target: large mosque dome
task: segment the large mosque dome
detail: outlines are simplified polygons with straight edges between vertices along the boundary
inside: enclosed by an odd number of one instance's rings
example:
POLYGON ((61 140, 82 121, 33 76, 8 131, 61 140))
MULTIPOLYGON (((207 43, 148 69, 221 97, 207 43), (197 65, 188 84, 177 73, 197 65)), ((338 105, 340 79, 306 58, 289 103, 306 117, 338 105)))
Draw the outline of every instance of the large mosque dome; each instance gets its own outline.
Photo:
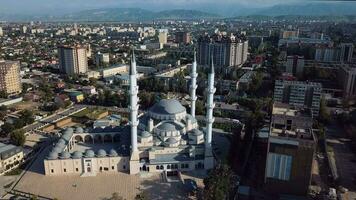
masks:
POLYGON ((180 102, 178 100, 174 99, 163 99, 150 108, 148 115, 154 119, 163 120, 179 120, 185 118, 186 114, 186 110, 184 106, 182 106, 180 102))

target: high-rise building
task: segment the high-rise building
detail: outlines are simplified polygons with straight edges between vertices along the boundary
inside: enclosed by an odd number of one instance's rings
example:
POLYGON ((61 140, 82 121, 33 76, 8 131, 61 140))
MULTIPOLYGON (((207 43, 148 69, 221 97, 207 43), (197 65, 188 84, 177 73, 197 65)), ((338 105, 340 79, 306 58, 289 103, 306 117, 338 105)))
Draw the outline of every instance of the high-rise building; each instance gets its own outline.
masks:
POLYGON ((274 95, 274 101, 277 102, 285 103, 299 107, 312 109, 313 118, 319 115, 320 103, 321 98, 322 86, 320 83, 310 82, 294 81, 278 80, 275 82, 274 95))
POLYGON ((101 65, 105 65, 110 63, 110 54, 108 53, 102 53, 98 52, 95 56, 95 62, 97 66, 101 65))
POLYGON ((343 62, 351 62, 353 54, 353 51, 354 47, 352 43, 341 43, 340 45, 341 49, 340 56, 340 61, 343 62))
POLYGON ((0 60, 0 91, 4 92, 9 95, 13 94, 17 94, 21 92, 22 88, 20 74, 20 63, 17 61, 8 61, 0 60))
POLYGON ((338 75, 338 79, 340 84, 343 89, 344 96, 348 98, 349 97, 355 97, 356 95, 356 66, 349 66, 345 65, 347 66, 341 66, 339 69, 338 75))
POLYGON ((296 56, 289 56, 287 57, 286 68, 286 72, 292 74, 294 76, 298 76, 303 74, 304 67, 305 65, 304 61, 304 57, 303 56, 299 56, 295 55, 296 56))
POLYGON ((58 46, 59 63, 59 67, 60 71, 67 74, 68 75, 83 74, 87 72, 88 70, 87 52, 86 47, 78 46, 60 46, 59 48, 58 46))
POLYGON ((180 32, 176 32, 175 37, 175 42, 178 43, 182 43, 187 44, 191 42, 191 37, 189 32, 179 31, 180 32))
POLYGON ((160 46, 161 44, 162 46, 167 43, 167 40, 168 36, 167 32, 160 32, 158 37, 159 39, 160 46))
POLYGON ((267 155, 265 173, 265 189, 271 193, 281 195, 279 194, 302 196, 307 194, 311 182, 313 163, 313 158, 315 153, 316 141, 312 127, 313 122, 310 110, 299 109, 291 105, 279 103, 275 103, 273 107, 270 130, 268 140, 267 155))
POLYGON ((0 29, 0 37, 3 36, 3 30, 1 26, 0 29))
POLYGON ((213 56, 216 67, 221 68, 226 67, 241 66, 245 63, 247 59, 248 49, 248 40, 244 36, 240 36, 234 35, 228 36, 217 34, 210 36, 209 35, 203 36, 198 39, 198 64, 206 66, 210 65, 211 60, 211 56, 213 56))

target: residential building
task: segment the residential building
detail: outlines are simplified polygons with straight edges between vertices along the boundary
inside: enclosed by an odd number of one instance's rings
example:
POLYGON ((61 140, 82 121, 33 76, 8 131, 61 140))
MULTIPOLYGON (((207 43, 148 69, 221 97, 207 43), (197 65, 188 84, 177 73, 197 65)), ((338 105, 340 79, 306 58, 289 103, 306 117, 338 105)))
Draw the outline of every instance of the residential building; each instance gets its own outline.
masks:
POLYGON ((23 162, 24 156, 23 149, 20 147, 9 144, 0 143, 0 175, 2 175, 8 172, 17 167, 23 162))
POLYGON ((354 46, 353 43, 341 43, 340 45, 341 49, 340 56, 340 61, 343 62, 351 62, 353 55, 354 46))
POLYGON ((287 31, 282 31, 280 35, 280 38, 286 39, 291 38, 298 38, 299 36, 299 30, 289 30, 287 31))
POLYGON ((198 54, 197 58, 200 65, 207 66, 210 64, 212 57, 213 57, 215 65, 219 68, 230 67, 236 67, 236 66, 240 67, 247 61, 248 49, 248 40, 242 35, 235 35, 233 34, 229 36, 218 34, 216 34, 211 36, 207 35, 203 36, 198 39, 198 54))
POLYGON ((340 50, 339 48, 329 47, 320 47, 316 48, 314 59, 317 61, 326 62, 336 62, 340 60, 340 50))
POLYGON ((181 31, 177 32, 175 34, 175 42, 178 43, 189 44, 191 41, 191 37, 189 32, 181 31))
POLYGON ((285 103, 299 107, 304 108, 302 107, 308 108, 312 110, 313 117, 317 117, 319 115, 321 95, 322 89, 322 84, 313 82, 292 81, 280 80, 276 80, 275 84, 274 93, 274 101, 277 102, 285 103))
POLYGON ((4 35, 2 27, 0 27, 0 37, 4 35))
POLYGON ((110 54, 108 53, 102 53, 98 52, 95 56, 95 62, 96 66, 107 65, 110 63, 110 54))
POLYGON ((273 106, 272 116, 268 143, 265 176, 265 189, 270 193, 281 195, 288 195, 303 196, 307 195, 311 181, 313 165, 313 161, 316 145, 316 139, 313 132, 312 126, 313 122, 311 113, 309 109, 300 109, 288 104, 276 103, 273 106))
POLYGON ((159 32, 158 38, 159 40, 160 46, 163 47, 163 45, 167 43, 168 35, 168 33, 166 32, 159 32))
POLYGON ((289 56, 287 57, 286 68, 286 72, 293 75, 294 76, 299 76, 303 74, 304 66, 304 58, 303 56, 299 56, 295 55, 293 56, 289 56))
POLYGON ((347 98, 352 97, 356 97, 356 66, 347 65, 343 65, 345 66, 340 67, 338 73, 338 77, 339 83, 343 89, 344 98, 345 97, 347 98))
POLYGON ((71 76, 81 74, 85 74, 88 70, 87 51, 86 47, 80 46, 59 46, 58 48, 59 64, 59 68, 61 72, 71 76))
POLYGON ((20 74, 20 63, 17 61, 10 61, 0 60, 0 91, 2 91, 9 95, 21 93, 22 89, 20 74))

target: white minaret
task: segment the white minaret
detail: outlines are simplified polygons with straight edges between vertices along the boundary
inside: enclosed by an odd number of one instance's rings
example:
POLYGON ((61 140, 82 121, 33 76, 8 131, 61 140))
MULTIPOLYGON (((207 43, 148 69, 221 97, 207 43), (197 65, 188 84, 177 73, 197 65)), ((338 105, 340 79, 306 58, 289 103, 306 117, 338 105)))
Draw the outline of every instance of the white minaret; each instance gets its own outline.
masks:
POLYGON ((129 76, 130 78, 130 89, 129 93, 130 97, 130 105, 129 107, 130 111, 130 115, 131 135, 131 142, 132 152, 136 152, 138 151, 137 144, 137 127, 139 123, 138 118, 137 120, 139 106, 138 105, 138 89, 137 80, 136 65, 135 56, 133 52, 132 54, 131 63, 129 76))
POLYGON ((206 127, 205 148, 205 169, 210 169, 214 167, 214 161, 212 153, 212 145, 211 147, 212 141, 212 130, 214 119, 213 114, 213 110, 215 106, 214 101, 214 94, 216 90, 214 86, 214 80, 215 74, 214 70, 213 57, 212 59, 210 69, 208 76, 208 83, 207 94, 206 109, 207 107, 206 116, 206 127))
POLYGON ((195 116, 195 106, 197 98, 196 95, 197 84, 197 80, 196 80, 198 75, 196 71, 197 66, 196 57, 196 52, 194 52, 194 62, 192 63, 191 76, 190 74, 191 78, 190 94, 191 100, 191 114, 194 118, 195 116))

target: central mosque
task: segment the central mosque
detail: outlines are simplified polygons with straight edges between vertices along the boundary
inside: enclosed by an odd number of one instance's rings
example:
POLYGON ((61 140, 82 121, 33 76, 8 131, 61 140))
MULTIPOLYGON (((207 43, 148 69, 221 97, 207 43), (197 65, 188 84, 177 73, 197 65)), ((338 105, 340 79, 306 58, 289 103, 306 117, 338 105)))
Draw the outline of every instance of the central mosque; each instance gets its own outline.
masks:
POLYGON ((123 171, 132 174, 137 174, 143 171, 155 173, 156 172, 165 172, 173 175, 180 171, 188 171, 200 169, 210 169, 214 167, 214 158, 212 152, 212 128, 214 120, 213 114, 214 102, 213 102, 215 90, 214 83, 214 66, 211 64, 208 76, 208 82, 206 106, 206 128, 200 128, 195 117, 195 110, 197 82, 197 70, 196 56, 194 56, 194 61, 191 68, 191 83, 190 87, 191 109, 190 113, 187 113, 186 109, 177 99, 163 99, 154 105, 143 114, 139 114, 137 76, 135 56, 132 53, 129 77, 130 85, 129 92, 130 100, 129 111, 130 109, 129 125, 124 127, 111 127, 84 129, 79 127, 75 128, 67 128, 44 161, 45 175, 61 175, 77 173, 82 176, 94 176, 98 173, 108 171, 123 171))

